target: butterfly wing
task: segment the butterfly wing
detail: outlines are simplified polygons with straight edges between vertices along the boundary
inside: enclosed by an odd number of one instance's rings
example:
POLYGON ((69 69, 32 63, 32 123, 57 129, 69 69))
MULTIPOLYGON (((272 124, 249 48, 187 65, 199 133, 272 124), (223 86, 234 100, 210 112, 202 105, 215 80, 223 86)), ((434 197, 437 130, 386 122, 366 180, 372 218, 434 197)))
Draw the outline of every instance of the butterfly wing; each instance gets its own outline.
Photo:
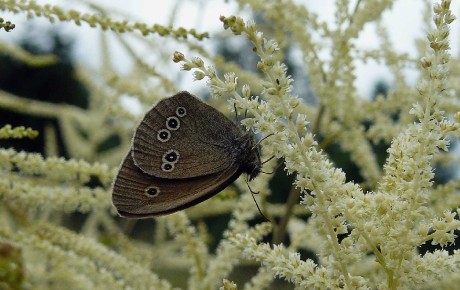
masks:
POLYGON ((235 151, 230 149, 241 134, 240 129, 231 121, 218 111, 187 92, 180 92, 172 97, 164 99, 148 112, 137 129, 133 141, 133 159, 136 166, 146 173, 159 178, 178 179, 196 177, 221 172, 232 166, 235 160, 235 151))
POLYGON ((149 175, 145 173, 136 166, 130 152, 123 161, 113 186, 112 202, 121 216, 133 218, 140 218, 172 213, 187 208, 203 201, 216 194, 233 182, 241 173, 236 166, 232 166, 221 172, 195 178, 178 179, 172 180, 157 178, 149 175))

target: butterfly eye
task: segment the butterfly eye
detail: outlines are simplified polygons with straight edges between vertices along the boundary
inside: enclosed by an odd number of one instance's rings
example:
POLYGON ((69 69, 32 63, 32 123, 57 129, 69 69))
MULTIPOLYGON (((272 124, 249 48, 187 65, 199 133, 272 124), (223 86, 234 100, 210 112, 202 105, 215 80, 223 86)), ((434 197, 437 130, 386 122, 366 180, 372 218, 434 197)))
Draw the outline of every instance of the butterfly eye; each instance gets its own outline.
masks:
POLYGON ((183 107, 177 107, 176 111, 176 115, 179 117, 184 117, 186 114, 186 109, 183 107))
POLYGON ((174 165, 173 163, 165 162, 163 164, 162 162, 161 169, 165 172, 172 172, 174 169, 174 165))
POLYGON ((175 130, 179 129, 180 125, 180 122, 178 118, 174 116, 167 118, 166 125, 166 127, 170 130, 175 130))
POLYGON ((163 155, 162 160, 165 163, 176 163, 178 161, 179 157, 179 152, 175 150, 172 149, 168 151, 163 155))
POLYGON ((159 141, 164 142, 168 141, 170 139, 171 135, 170 131, 165 129, 160 129, 162 130, 158 131, 157 138, 159 141))
POLYGON ((144 192, 147 197, 154 197, 158 196, 158 195, 160 192, 159 188, 154 186, 150 187, 149 187, 145 189, 145 192, 144 192))

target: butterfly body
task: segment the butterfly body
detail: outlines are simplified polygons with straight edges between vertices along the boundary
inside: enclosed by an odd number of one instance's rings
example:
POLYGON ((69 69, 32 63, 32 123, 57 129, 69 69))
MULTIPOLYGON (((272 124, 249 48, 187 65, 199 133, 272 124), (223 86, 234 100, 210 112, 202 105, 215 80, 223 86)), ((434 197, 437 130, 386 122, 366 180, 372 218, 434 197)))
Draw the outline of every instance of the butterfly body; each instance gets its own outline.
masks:
POLYGON ((112 201, 121 216, 139 218, 171 213, 191 206, 203 201, 218 193, 234 181, 244 172, 252 179, 260 173, 261 167, 260 157, 253 134, 244 131, 218 111, 187 92, 181 92, 173 96, 162 100, 147 113, 134 134, 132 148, 122 163, 113 185, 112 201))

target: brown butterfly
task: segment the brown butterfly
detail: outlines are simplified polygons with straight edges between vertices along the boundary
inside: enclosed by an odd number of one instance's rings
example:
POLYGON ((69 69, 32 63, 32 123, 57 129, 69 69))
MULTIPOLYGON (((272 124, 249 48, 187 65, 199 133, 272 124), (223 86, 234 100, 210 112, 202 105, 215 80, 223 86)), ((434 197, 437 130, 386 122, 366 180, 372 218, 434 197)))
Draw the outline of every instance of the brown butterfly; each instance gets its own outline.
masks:
POLYGON ((218 193, 234 181, 243 173, 248 173, 250 181, 261 172, 261 162, 254 136, 251 132, 246 132, 218 111, 184 90, 171 97, 163 99, 145 115, 134 135, 132 147, 122 163, 113 185, 112 202, 121 216, 132 218, 141 218, 171 213, 187 208, 203 201, 218 193))

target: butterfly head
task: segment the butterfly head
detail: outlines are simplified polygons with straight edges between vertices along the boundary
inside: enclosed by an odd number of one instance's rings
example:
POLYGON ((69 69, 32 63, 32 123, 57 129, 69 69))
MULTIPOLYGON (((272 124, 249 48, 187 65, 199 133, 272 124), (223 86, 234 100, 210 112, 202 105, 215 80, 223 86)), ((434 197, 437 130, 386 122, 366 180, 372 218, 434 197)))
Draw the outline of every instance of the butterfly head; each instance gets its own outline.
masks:
POLYGON ((245 132, 239 140, 239 156, 238 160, 240 165, 241 171, 249 175, 249 180, 253 180, 261 171, 262 163, 261 165, 260 153, 253 133, 249 132, 245 132))

